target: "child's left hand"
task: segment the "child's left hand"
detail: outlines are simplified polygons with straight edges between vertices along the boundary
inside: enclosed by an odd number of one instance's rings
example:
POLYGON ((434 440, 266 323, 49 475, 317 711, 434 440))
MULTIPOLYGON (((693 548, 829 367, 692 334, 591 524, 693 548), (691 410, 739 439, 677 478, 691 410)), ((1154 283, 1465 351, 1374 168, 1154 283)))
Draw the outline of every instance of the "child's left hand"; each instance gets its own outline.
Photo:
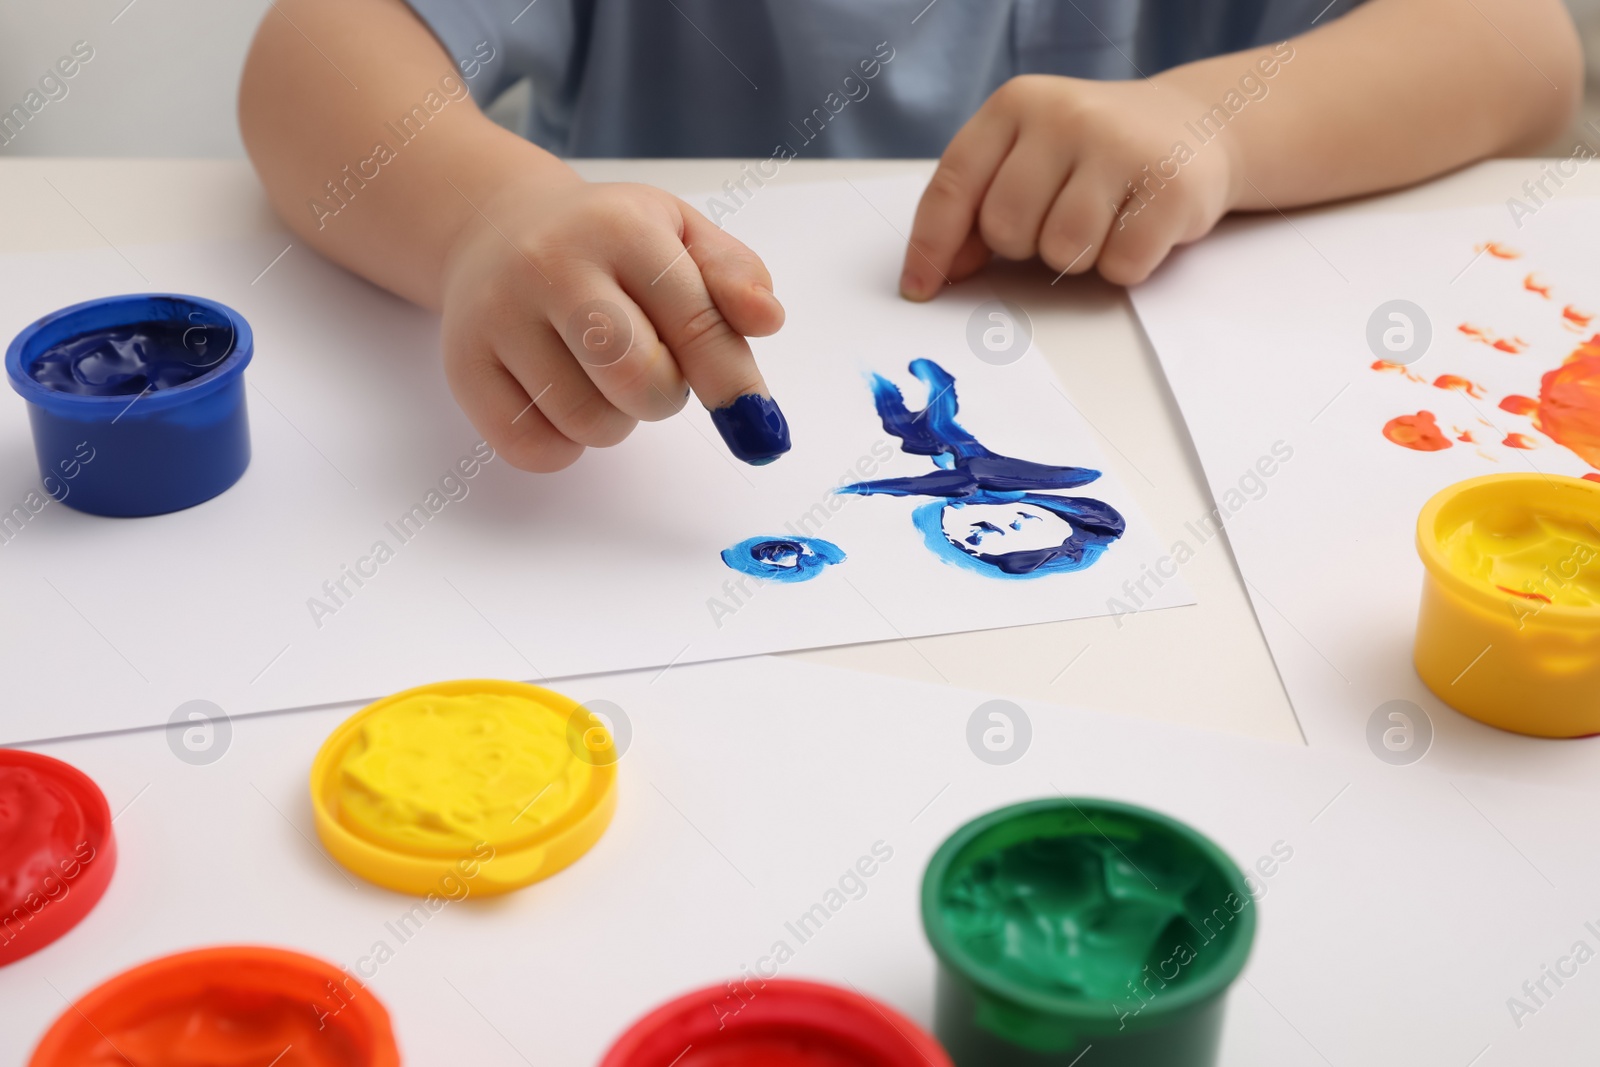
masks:
POLYGON ((1014 78, 998 89, 952 139, 919 204, 900 283, 904 297, 926 301, 946 282, 959 281, 980 269, 992 254, 1019 261, 1038 255, 1055 272, 1082 273, 1096 266, 1107 280, 1126 286, 1144 280, 1177 244, 1194 241, 1208 232, 1236 200, 1239 168, 1232 130, 1193 148, 1197 137, 1184 126, 1206 114, 1208 106, 1168 81, 1096 82, 1058 76, 1031 75, 1014 78))

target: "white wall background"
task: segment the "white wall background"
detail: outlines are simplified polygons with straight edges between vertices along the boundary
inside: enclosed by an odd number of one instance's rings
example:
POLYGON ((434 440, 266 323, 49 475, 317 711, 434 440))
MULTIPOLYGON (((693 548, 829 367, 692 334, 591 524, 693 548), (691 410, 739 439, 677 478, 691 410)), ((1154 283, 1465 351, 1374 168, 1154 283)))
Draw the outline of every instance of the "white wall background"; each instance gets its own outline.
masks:
MULTIPOLYGON (((67 97, 49 103, 11 144, 0 147, 0 155, 233 157, 244 154, 236 129, 235 102, 240 69, 255 28, 269 7, 268 0, 33 0, 0 0, 0 112, 11 109, 76 41, 88 41, 96 55, 70 83, 67 97)), ((1590 115, 1600 114, 1600 0, 1567 0, 1582 28, 1590 58, 1590 115)), ((514 124, 518 100, 497 104, 495 117, 514 124)), ((1563 137, 1552 150, 1566 153, 1572 139, 1563 137)))

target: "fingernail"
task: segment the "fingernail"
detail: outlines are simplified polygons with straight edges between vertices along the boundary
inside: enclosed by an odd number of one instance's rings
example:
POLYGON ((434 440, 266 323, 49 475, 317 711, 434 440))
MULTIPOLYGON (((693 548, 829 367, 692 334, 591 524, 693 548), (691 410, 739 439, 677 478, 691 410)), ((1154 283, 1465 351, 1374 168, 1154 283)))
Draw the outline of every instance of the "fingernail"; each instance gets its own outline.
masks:
POLYGON ((739 397, 729 404, 710 412, 713 423, 734 457, 752 465, 763 465, 771 462, 789 450, 791 445, 787 422, 776 402, 769 397, 753 393, 739 397))
POLYGON ((921 280, 913 270, 907 269, 903 273, 900 280, 900 293, 904 298, 915 301, 925 300, 927 296, 924 286, 921 280))

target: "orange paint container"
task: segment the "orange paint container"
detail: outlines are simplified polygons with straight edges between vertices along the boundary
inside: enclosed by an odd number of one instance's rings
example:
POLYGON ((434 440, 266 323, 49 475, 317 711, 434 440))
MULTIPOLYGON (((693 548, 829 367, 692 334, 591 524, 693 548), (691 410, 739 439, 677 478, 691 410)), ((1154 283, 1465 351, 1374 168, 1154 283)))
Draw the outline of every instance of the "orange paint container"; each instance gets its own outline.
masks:
POLYGON ((269 947, 227 946, 185 952, 152 960, 115 976, 81 998, 59 1017, 33 1052, 28 1067, 78 1067, 91 1064, 136 1064, 140 1067, 183 1067, 272 1064, 276 1067, 399 1067, 400 1058, 387 1013, 370 990, 331 964, 296 952, 269 947))
POLYGON ((1573 737, 1600 733, 1600 483, 1569 477, 1515 473, 1468 479, 1437 493, 1421 510, 1415 539, 1426 572, 1414 648, 1415 670, 1433 693, 1456 710, 1497 728, 1542 737, 1573 737))

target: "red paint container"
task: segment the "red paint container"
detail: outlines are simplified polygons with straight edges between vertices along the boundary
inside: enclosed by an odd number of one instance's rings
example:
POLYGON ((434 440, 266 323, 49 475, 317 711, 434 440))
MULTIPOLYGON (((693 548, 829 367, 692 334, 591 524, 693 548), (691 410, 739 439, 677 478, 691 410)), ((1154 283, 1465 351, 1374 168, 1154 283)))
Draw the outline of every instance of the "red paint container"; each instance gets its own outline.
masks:
POLYGON ((102 792, 90 778, 71 765, 48 756, 23 750, 0 749, 0 966, 14 962, 50 944, 76 926, 99 901, 108 886, 117 862, 110 810, 102 792))
POLYGON ((117 975, 86 994, 59 1017, 35 1049, 28 1067, 78 1067, 85 1064, 137 1064, 141 1067, 188 1067, 195 1064, 273 1064, 277 1067, 399 1067, 400 1059, 386 1010, 362 984, 329 963, 296 952, 269 947, 227 946, 190 951, 155 959, 117 975))
POLYGON ((854 992, 821 983, 781 979, 754 979, 701 989, 667 1003, 640 1019, 611 1046, 599 1067, 951 1067, 951 1061, 937 1042, 915 1023, 888 1006, 854 992))

